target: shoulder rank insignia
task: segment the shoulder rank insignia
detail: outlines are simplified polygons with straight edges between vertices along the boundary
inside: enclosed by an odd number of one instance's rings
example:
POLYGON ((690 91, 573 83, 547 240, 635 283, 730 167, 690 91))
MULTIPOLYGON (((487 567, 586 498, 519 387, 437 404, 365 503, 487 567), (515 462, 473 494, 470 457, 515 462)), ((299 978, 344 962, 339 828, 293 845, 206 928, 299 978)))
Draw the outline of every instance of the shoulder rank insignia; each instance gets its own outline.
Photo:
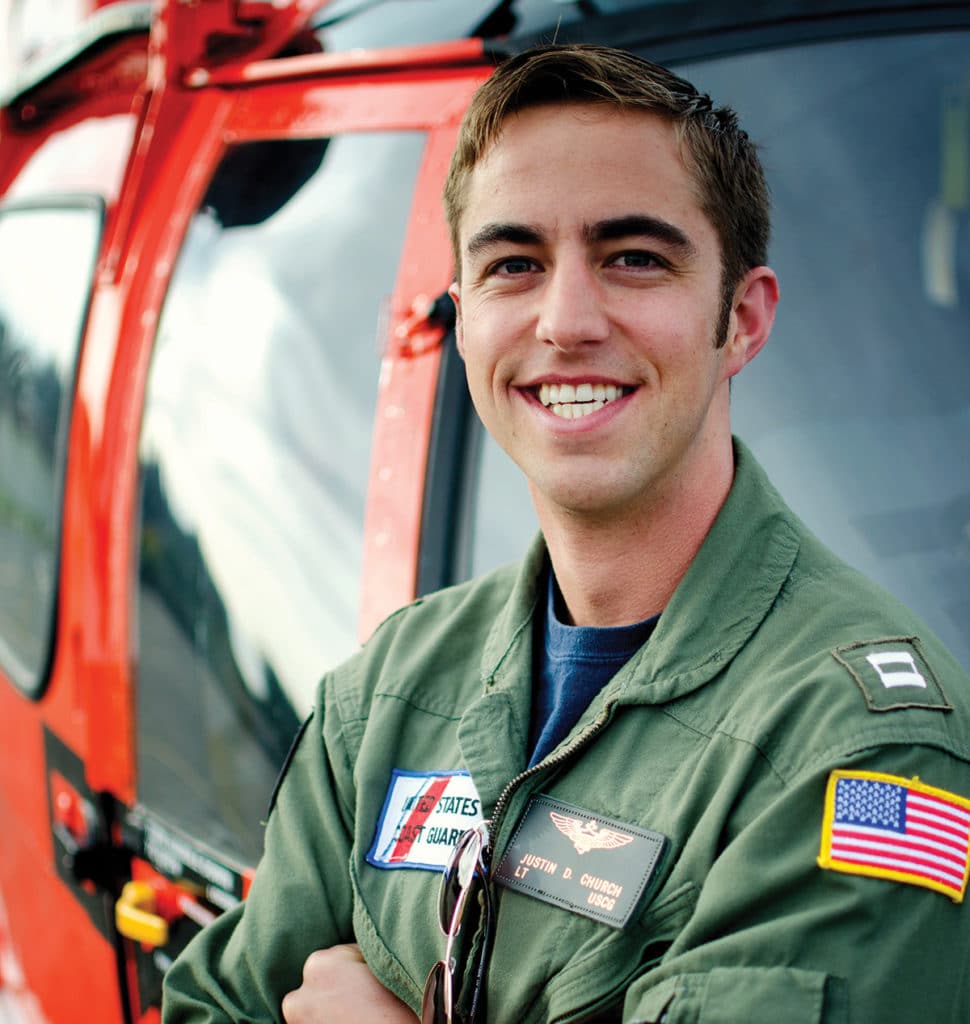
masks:
POLYGON ((953 710, 939 682, 923 655, 922 647, 917 637, 896 637, 845 644, 831 652, 837 662, 843 666, 861 690, 869 710, 873 712, 884 712, 910 708, 920 708, 947 712, 953 710))
POLYGON ((910 780, 881 773, 862 771, 833 771, 828 780, 818 865, 825 869, 892 880, 936 890, 960 904, 966 891, 970 861, 970 800, 924 784, 916 778, 910 780))

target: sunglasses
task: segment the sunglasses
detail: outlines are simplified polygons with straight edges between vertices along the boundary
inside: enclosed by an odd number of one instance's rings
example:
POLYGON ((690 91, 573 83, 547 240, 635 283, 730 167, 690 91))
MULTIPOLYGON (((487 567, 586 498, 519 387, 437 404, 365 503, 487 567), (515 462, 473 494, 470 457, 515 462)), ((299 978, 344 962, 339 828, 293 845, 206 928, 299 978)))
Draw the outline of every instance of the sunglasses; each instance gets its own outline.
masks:
POLYGON ((447 939, 444 958, 433 965, 426 980, 422 1004, 421 1024, 452 1024, 460 1019, 456 1014, 456 968, 459 960, 458 940, 466 910, 470 903, 479 904, 479 895, 484 908, 484 925, 478 945, 472 977, 473 983, 470 999, 463 1000, 466 1007, 461 1019, 470 1024, 484 1019, 484 984, 494 927, 492 906, 484 857, 488 850, 489 836, 488 823, 484 823, 465 832, 459 840, 444 870, 438 900, 439 927, 447 939))

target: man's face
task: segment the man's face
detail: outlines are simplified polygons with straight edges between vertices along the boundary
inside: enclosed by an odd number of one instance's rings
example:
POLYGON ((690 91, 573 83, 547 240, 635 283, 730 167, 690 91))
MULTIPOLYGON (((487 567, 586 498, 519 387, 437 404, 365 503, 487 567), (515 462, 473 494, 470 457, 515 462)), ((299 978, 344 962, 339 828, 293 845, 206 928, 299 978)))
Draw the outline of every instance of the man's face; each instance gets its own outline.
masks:
MULTIPOLYGON (((451 288, 459 310, 458 338, 474 403, 487 429, 526 473, 540 514, 553 507, 596 518, 639 511, 701 482, 713 452, 729 442, 728 378, 743 365, 735 344, 715 347, 721 292, 720 249, 715 230, 700 208, 672 126, 655 115, 587 105, 531 108, 509 119, 498 139, 471 173, 460 229, 461 283, 451 288)), ((737 315, 731 314, 727 338, 736 334, 737 315)))

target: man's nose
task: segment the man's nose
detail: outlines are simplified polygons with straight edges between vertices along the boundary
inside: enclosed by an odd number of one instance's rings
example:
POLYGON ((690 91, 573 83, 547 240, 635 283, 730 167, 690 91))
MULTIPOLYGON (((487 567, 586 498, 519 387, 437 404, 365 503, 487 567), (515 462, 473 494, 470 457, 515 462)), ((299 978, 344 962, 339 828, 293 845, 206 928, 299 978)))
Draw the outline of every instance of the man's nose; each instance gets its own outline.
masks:
POLYGON ((540 295, 540 305, 536 328, 537 340, 567 352, 586 343, 603 341, 607 336, 609 327, 600 283, 592 269, 584 259, 568 257, 546 271, 546 281, 540 295))

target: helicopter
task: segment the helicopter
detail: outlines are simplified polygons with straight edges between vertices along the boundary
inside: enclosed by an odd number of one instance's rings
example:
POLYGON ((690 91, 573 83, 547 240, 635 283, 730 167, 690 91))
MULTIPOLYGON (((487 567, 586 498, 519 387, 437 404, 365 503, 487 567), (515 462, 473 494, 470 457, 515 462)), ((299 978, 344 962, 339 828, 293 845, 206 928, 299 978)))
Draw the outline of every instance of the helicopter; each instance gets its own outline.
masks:
POLYGON ((717 0, 288 0, 47 0, 0 0, 0 914, 0 1020, 44 1024, 157 1022, 164 971, 198 929, 247 896, 274 782, 319 680, 399 605, 518 557, 537 528, 524 480, 485 434, 471 406, 454 340, 453 262, 439 197, 459 125, 471 96, 498 61, 542 40, 620 45, 671 67, 735 108, 761 147, 775 207, 771 258, 785 293, 771 344, 733 387, 734 423, 791 505, 834 550, 914 607, 968 668, 970 661, 970 3, 822 0, 736 5, 717 0))

